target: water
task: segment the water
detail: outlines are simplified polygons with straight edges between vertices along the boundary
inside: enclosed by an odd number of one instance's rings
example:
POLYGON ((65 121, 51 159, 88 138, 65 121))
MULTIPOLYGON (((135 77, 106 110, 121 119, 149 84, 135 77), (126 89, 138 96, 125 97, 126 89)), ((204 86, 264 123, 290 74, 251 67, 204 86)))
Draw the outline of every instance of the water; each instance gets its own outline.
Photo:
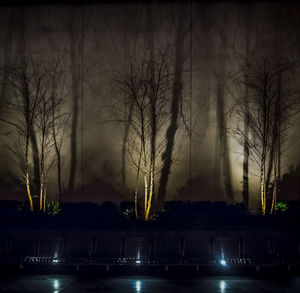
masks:
POLYGON ((16 276, 4 279, 0 281, 0 292, 50 292, 57 293, 61 292, 65 293, 69 292, 82 293, 80 292, 123 293, 145 293, 149 292, 154 293, 168 292, 181 293, 181 292, 188 293, 192 292, 227 293, 231 292, 244 293, 250 292, 253 293, 257 292, 261 293, 272 292, 295 292, 300 293, 300 277, 291 277, 268 279, 262 279, 247 277, 208 277, 175 279, 144 277, 122 277, 108 278, 80 276, 49 275, 45 276, 32 275, 28 276, 16 276))

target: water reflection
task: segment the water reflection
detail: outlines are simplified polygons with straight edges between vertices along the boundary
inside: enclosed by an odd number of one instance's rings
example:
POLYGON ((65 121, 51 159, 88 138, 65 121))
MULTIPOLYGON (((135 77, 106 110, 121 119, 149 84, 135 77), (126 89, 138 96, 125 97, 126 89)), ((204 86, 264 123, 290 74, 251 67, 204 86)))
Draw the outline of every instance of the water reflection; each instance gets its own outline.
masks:
POLYGON ((232 276, 226 277, 206 276, 195 278, 179 278, 147 277, 143 276, 135 277, 114 277, 110 278, 98 276, 78 276, 66 275, 56 276, 50 275, 46 276, 34 275, 28 275, 24 276, 17 276, 4 280, 0 281, 0 292, 16 292, 29 293, 52 292, 56 293, 63 292, 67 292, 80 293, 84 292, 135 293, 148 293, 153 292, 157 293, 174 292, 191 293, 198 292, 221 293, 243 292, 244 293, 262 292, 283 293, 281 292, 292 293, 299 292, 300 284, 300 277, 295 277, 291 276, 282 278, 277 278, 273 280, 261 278, 245 277, 241 276, 237 277, 232 276))
POLYGON ((222 281, 221 279, 220 284, 221 293, 224 293, 226 288, 226 283, 223 279, 222 281))
POLYGON ((59 281, 55 279, 53 282, 53 286, 55 290, 59 289, 60 283, 59 285, 59 281))
POLYGON ((140 292, 141 288, 141 281, 136 281, 136 292, 140 292))

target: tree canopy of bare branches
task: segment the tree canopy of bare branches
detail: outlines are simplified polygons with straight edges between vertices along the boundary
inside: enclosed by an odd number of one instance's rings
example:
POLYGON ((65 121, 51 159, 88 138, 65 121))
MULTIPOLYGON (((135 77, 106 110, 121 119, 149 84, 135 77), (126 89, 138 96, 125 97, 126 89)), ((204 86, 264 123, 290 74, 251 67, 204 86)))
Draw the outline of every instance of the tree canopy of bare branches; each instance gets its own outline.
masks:
POLYGON ((55 64, 54 69, 50 66, 38 64, 31 58, 27 58, 14 66, 6 67, 2 73, 10 96, 2 106, 5 107, 6 115, 1 117, 1 121, 9 126, 7 147, 11 151, 13 160, 19 168, 25 183, 26 191, 31 210, 33 211, 35 207, 33 200, 34 196, 39 198, 39 209, 45 211, 46 205, 47 178, 50 170, 56 160, 58 165, 61 169, 60 154, 65 130, 67 126, 67 113, 63 112, 63 93, 62 77, 63 73, 60 61, 55 64))
POLYGON ((277 194, 280 190, 279 185, 281 173, 281 157, 284 150, 283 147, 287 141, 288 131, 291 125, 289 119, 299 111, 299 96, 297 91, 293 89, 291 82, 291 72, 295 64, 289 62, 285 63, 281 62, 271 62, 267 60, 257 60, 251 64, 247 64, 247 80, 238 79, 238 84, 242 84, 248 88, 248 94, 247 99, 240 97, 234 107, 234 111, 239 121, 246 122, 248 129, 239 126, 233 132, 234 136, 241 145, 247 144, 249 151, 250 158, 256 165, 258 169, 260 184, 260 201, 262 214, 272 214, 276 209, 276 202, 277 194))
POLYGON ((124 129, 127 133, 127 158, 134 169, 136 173, 135 194, 134 193, 136 217, 139 217, 138 208, 138 193, 140 181, 142 177, 143 186, 144 200, 143 215, 145 220, 149 219, 151 207, 154 195, 155 176, 159 173, 161 168, 157 158, 163 152, 165 145, 165 141, 164 130, 169 119, 168 110, 168 106, 170 86, 169 58, 167 50, 159 52, 155 57, 145 52, 140 61, 129 60, 127 70, 123 73, 119 73, 116 81, 119 87, 122 97, 113 107, 114 111, 117 115, 117 121, 124 124, 124 129))

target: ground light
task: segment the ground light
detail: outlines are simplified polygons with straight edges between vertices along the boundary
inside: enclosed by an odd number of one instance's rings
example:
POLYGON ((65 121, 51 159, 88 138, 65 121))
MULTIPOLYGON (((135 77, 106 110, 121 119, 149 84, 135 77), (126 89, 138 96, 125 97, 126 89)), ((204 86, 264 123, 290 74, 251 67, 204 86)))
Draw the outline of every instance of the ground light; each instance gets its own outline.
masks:
POLYGON ((227 263, 225 259, 221 259, 220 262, 220 263, 222 266, 226 266, 227 264, 227 263))
POLYGON ((136 264, 140 264, 141 262, 141 260, 136 260, 136 264))

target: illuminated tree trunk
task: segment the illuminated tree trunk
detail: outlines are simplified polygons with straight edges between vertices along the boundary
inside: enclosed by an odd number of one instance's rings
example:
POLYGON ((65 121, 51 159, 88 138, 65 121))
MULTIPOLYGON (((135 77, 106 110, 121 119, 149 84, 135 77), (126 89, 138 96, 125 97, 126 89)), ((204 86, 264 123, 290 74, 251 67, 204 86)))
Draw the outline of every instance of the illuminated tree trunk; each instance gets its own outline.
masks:
POLYGON ((148 38, 148 43, 150 56, 149 60, 150 72, 150 88, 149 97, 151 108, 150 120, 151 122, 151 149, 150 166, 149 179, 150 185, 148 207, 147 205, 146 216, 148 220, 151 205, 152 201, 152 196, 154 192, 154 175, 156 156, 156 147, 157 125, 157 113, 156 109, 157 105, 157 90, 155 82, 155 70, 154 61, 155 63, 154 56, 154 34, 153 15, 152 4, 150 3, 147 10, 147 22, 146 24, 148 32, 149 37, 148 38))
POLYGON ((43 209, 43 193, 44 189, 43 176, 44 176, 43 173, 41 177, 40 192, 40 211, 44 210, 43 209))
POLYGON ((143 153, 144 169, 144 208, 144 217, 146 221, 146 214, 148 198, 148 191, 147 172, 147 161, 146 147, 145 128, 145 119, 143 111, 141 114, 141 120, 143 121, 142 126, 142 136, 141 140, 143 153))
POLYGON ((34 130, 32 128, 31 132, 31 136, 30 134, 31 139, 32 151, 33 155, 34 171, 34 175, 35 189, 38 190, 40 186, 40 178, 39 161, 39 156, 37 144, 36 137, 34 130))
POLYGON ((148 200, 145 212, 145 220, 148 221, 149 219, 150 211, 152 203, 153 192, 154 184, 154 179, 153 168, 150 173, 150 182, 149 193, 148 200))
POLYGON ((274 63, 270 63, 264 60, 262 64, 260 60, 255 66, 251 65, 248 69, 252 80, 242 82, 251 89, 250 109, 245 109, 245 103, 244 99, 237 102, 242 105, 237 112, 240 118, 245 120, 245 110, 249 116, 248 124, 250 129, 251 137, 244 130, 237 129, 237 136, 242 143, 249 142, 249 148, 253 161, 257 163, 260 169, 260 189, 259 193, 260 199, 261 211, 263 215, 274 213, 276 210, 277 198, 279 190, 279 185, 281 173, 281 163, 282 141, 283 135, 287 135, 289 128, 289 120, 292 116, 297 114, 297 107, 299 103, 298 91, 289 87, 291 70, 296 66, 292 63, 281 63, 280 59, 274 63))
POLYGON ((134 198, 135 208, 135 214, 137 220, 139 218, 138 213, 138 186, 140 170, 142 155, 142 143, 141 145, 141 149, 140 149, 138 162, 137 169, 136 181, 135 188, 134 198))
POLYGON ((264 184, 264 174, 263 167, 261 168, 260 183, 260 192, 261 206, 262 214, 265 215, 265 202, 264 193, 265 189, 264 184))
POLYGON ((274 135, 276 139, 274 143, 274 177, 273 182, 272 203, 270 212, 271 214, 276 210, 277 194, 278 194, 281 175, 281 136, 282 118, 283 120, 282 113, 282 109, 284 106, 282 103, 282 76, 281 71, 278 72, 277 91, 277 95, 275 105, 275 114, 276 120, 274 130, 274 135))
POLYGON ((43 212, 45 213, 47 208, 46 205, 47 202, 46 197, 46 184, 44 187, 44 191, 43 202, 44 200, 43 205, 43 212))
POLYGON ((144 215, 146 220, 147 201, 148 193, 148 191, 147 175, 146 171, 144 171, 144 172, 144 215))
POLYGON ((261 162, 260 182, 260 190, 261 206, 262 214, 265 215, 266 213, 266 167, 265 150, 263 150, 261 162))
POLYGON ((26 128, 25 147, 25 180, 27 195, 29 200, 30 208, 31 211, 34 211, 34 207, 31 192, 30 187, 29 168, 28 158, 29 144, 29 112, 28 105, 27 103, 25 108, 27 111, 25 109, 24 114, 26 123, 26 128))
POLYGON ((32 197, 30 189, 30 185, 29 174, 27 171, 26 173, 25 177, 26 175, 25 181, 26 179, 26 185, 27 195, 29 200, 30 208, 31 211, 34 211, 34 209, 32 197))
POLYGON ((265 62, 264 64, 263 90, 262 103, 262 113, 263 117, 262 118, 263 122, 262 129, 262 159, 261 157, 262 171, 261 177, 262 183, 262 188, 261 192, 262 202, 262 214, 265 215, 266 213, 266 187, 267 189, 266 182, 266 170, 267 150, 267 146, 268 140, 267 142, 268 130, 268 118, 267 116, 269 112, 269 110, 267 107, 267 77, 265 73, 265 62))
MULTIPOLYGON (((271 213, 271 208, 270 210, 273 200, 273 198, 272 198, 274 194, 273 191, 275 181, 272 182, 272 177, 275 176, 276 176, 276 166, 277 168, 275 161, 275 144, 276 138, 273 138, 273 140, 269 156, 267 173, 266 174, 266 180, 265 178, 266 184, 265 182, 266 190, 266 204, 265 209, 266 213, 271 213)), ((273 131, 276 132, 276 130, 273 131)))
MULTIPOLYGON (((121 78, 119 82, 124 99, 129 99, 124 104, 124 110, 115 109, 122 114, 120 119, 122 123, 125 123, 125 134, 123 138, 122 155, 123 172, 125 172, 125 155, 126 153, 136 171, 136 180, 134 192, 134 196, 135 214, 136 218, 142 217, 147 222, 151 217, 151 209, 155 191, 155 182, 156 156, 164 149, 165 143, 165 137, 157 135, 158 125, 163 133, 164 129, 163 125, 168 108, 167 97, 166 93, 169 89, 170 84, 169 79, 170 74, 168 66, 168 52, 159 51, 156 57, 154 53, 152 22, 151 18, 148 14, 147 24, 149 29, 150 37, 149 45, 143 55, 137 56, 142 60, 130 60, 130 64, 126 69, 124 74, 120 73, 121 78), (138 182, 142 183, 143 190, 139 196, 140 187, 138 182), (141 198, 143 200, 139 207, 138 202, 141 198), (157 141, 158 137, 161 141, 157 141), (137 210, 140 206, 140 211, 137 210)), ((177 128, 177 118, 176 120, 176 130, 177 128)), ((124 180, 126 176, 122 176, 124 180)))

